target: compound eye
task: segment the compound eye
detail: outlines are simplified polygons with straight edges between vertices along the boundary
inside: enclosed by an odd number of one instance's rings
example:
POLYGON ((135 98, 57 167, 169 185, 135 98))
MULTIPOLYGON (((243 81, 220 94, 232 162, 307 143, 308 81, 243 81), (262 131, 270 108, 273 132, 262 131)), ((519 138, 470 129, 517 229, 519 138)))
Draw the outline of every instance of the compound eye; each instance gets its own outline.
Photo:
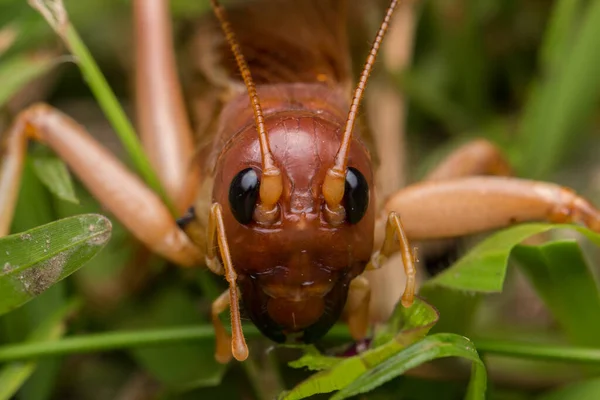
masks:
POLYGON ((344 203, 347 221, 351 224, 356 224, 363 218, 367 211, 369 200, 369 189, 368 184, 364 176, 355 168, 347 167, 344 196, 344 203))
POLYGON ((259 193, 260 182, 257 173, 250 167, 239 172, 234 178, 231 183, 229 193, 229 201, 232 213, 236 220, 242 224, 246 225, 252 222, 254 210, 256 206, 259 193))

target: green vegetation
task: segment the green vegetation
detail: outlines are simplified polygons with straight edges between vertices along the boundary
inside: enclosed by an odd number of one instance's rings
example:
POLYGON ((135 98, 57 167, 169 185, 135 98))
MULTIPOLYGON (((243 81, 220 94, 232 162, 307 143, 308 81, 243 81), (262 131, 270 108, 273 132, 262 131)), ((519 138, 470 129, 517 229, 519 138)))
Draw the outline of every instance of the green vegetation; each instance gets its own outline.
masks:
MULTIPOLYGON (((52 152, 40 144, 31 144, 10 236, 0 238, 0 399, 106 399, 131 397, 165 399, 223 398, 260 400, 313 398, 420 399, 524 399, 547 400, 600 398, 600 295, 598 285, 600 235, 579 226, 525 223, 481 237, 453 265, 425 281, 412 308, 397 306, 389 322, 377 328, 363 352, 355 353, 346 326, 336 325, 319 346, 274 346, 251 325, 244 326, 252 356, 245 362, 220 365, 214 359, 214 336, 209 316, 210 304, 226 285, 223 279, 203 270, 176 269, 138 244, 117 221, 99 215, 105 212, 52 152)), ((418 22, 413 61, 407 71, 388 71, 388 78, 408 100, 407 138, 412 181, 450 150, 472 137, 484 137, 504 148, 520 176, 568 184, 600 205, 599 153, 600 47, 600 2, 578 0, 534 1, 431 0, 416 5, 418 22)), ((131 104, 132 53, 130 3, 119 0, 64 0, 72 23, 63 35, 72 58, 48 23, 23 0, 0 0, 0 132, 5 131, 14 115, 32 101, 44 100, 74 116, 158 191, 162 191, 140 147, 128 114, 131 104)), ((193 20, 208 9, 208 0, 172 0, 178 43, 186 43, 193 20)))

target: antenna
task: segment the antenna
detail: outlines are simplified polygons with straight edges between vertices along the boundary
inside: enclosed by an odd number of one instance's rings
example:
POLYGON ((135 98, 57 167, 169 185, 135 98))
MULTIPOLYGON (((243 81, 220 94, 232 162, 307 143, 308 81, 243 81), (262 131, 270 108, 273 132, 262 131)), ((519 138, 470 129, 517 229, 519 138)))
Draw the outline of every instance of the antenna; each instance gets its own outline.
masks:
MULTIPOLYGON (((367 81, 372 70, 384 36, 388 28, 393 13, 398 3, 398 0, 392 0, 386 12, 385 16, 376 36, 362 72, 353 96, 340 147, 334 159, 334 165, 327 172, 323 185, 322 190, 328 209, 334 214, 338 216, 344 212, 343 208, 340 205, 343 199, 345 188, 345 177, 352 136, 352 132, 355 124, 360 103, 363 97, 367 81)), ((336 221, 341 222, 339 219, 334 217, 336 221)))
POLYGON ((232 51, 245 84, 254 114, 254 118, 259 138, 262 162, 262 176, 259 195, 260 202, 257 208, 258 214, 258 222, 267 223, 271 222, 277 215, 277 203, 280 199, 283 187, 282 181, 281 172, 275 163, 273 155, 271 151, 267 134, 264 124, 264 119, 257 91, 248 66, 232 28, 228 20, 224 9, 217 0, 211 0, 211 5, 225 35, 225 37, 232 51))

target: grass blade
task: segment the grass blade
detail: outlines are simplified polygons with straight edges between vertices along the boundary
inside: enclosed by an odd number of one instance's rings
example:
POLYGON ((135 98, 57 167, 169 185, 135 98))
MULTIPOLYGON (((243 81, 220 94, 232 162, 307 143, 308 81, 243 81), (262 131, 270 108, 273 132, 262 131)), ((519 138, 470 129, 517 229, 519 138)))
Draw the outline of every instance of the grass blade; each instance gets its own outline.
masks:
POLYGON ((3 82, 0 86, 0 107, 4 106, 8 101, 26 85, 36 78, 39 77, 51 69, 57 62, 57 58, 48 53, 41 53, 36 55, 24 54, 16 55, 0 63, 0 82, 3 82))
POLYGON ((502 291, 509 257, 513 248, 529 237, 539 233, 547 232, 553 229, 573 229, 583 234, 594 243, 600 246, 600 235, 580 226, 561 224, 523 224, 503 230, 489 237, 477 245, 466 255, 449 268, 424 284, 424 287, 442 286, 450 289, 484 293, 497 293, 502 291))
MULTIPOLYGON (((24 363, 20 362, 14 362, 3 367, 0 371, 0 400, 10 399, 33 373, 37 366, 37 361, 29 361, 24 363)), ((80 306, 79 302, 74 302, 69 303, 64 307, 48 317, 29 337, 25 342, 35 342, 52 341, 58 339, 65 333, 66 329, 64 323, 65 318, 75 311, 80 306)))
POLYGON ((285 392, 279 397, 283 400, 296 400, 306 398, 321 393, 325 393, 343 389, 360 377, 410 345, 423 338, 438 320, 439 316, 436 309, 417 297, 414 304, 407 309, 399 305, 396 309, 388 328, 396 330, 394 334, 389 330, 385 330, 377 335, 374 342, 375 347, 351 357, 333 357, 321 355, 312 348, 301 358, 289 364, 295 368, 307 368, 312 370, 325 369, 299 384, 289 392, 285 392))
POLYGON ((61 0, 30 0, 30 4, 41 13, 56 32, 63 40, 77 60, 78 65, 83 76, 130 157, 136 168, 147 184, 161 196, 166 203, 170 203, 146 155, 131 123, 127 117, 97 64, 88 49, 79 36, 76 30, 69 21, 67 13, 61 0))
MULTIPOLYGON (((519 166, 522 175, 535 178, 539 178, 549 173, 559 163, 570 143, 580 143, 577 137, 582 134, 582 124, 588 121, 596 107, 600 94, 600 76, 597 72, 600 68, 600 52, 596 51, 600 43, 600 2, 592 1, 582 13, 583 17, 578 33, 567 55, 559 45, 556 50, 561 52, 551 57, 546 49, 545 58, 555 60, 559 56, 561 61, 560 68, 554 64, 551 73, 544 82, 535 88, 524 112, 521 127, 519 147, 522 151, 519 166)), ((574 17, 572 23, 576 22, 574 17)))
POLYGON ((600 321, 598 317, 600 313, 600 297, 596 283, 578 244, 572 240, 548 243, 540 246, 517 246, 514 250, 513 255, 540 295, 569 338, 571 343, 584 346, 600 346, 600 321))
POLYGON ((461 357, 472 361, 475 365, 467 399, 485 399, 486 379, 485 367, 478 355, 473 343, 463 336, 452 334, 436 334, 427 337, 393 356, 362 375, 332 397, 331 400, 340 400, 370 391, 411 369, 431 360, 448 357, 461 357))
POLYGON ((37 176, 44 185, 57 197, 65 201, 75 204, 79 204, 79 201, 75 193, 72 178, 65 163, 60 159, 56 157, 37 157, 33 156, 33 168, 37 176))

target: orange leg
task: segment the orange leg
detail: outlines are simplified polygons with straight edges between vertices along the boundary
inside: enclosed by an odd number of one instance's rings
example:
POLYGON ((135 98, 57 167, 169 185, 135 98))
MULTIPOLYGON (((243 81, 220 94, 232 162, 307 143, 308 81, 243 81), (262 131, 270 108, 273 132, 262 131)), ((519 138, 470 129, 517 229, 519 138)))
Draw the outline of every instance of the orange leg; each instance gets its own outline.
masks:
POLYGON ((371 292, 369 282, 364 276, 359 276, 351 282, 348 295, 348 299, 344 311, 345 317, 350 333, 355 340, 359 340, 365 338, 367 334, 369 325, 369 307, 371 292))
POLYGON ((488 175, 509 176, 513 174, 512 168, 499 149, 490 142, 484 139, 479 139, 468 142, 456 149, 450 154, 432 171, 424 179, 428 181, 453 179, 461 177, 481 175, 488 175))
MULTIPOLYGON (((478 139, 469 142, 454 150, 444 159, 425 177, 425 181, 436 181, 475 175, 511 175, 511 168, 499 149, 487 140, 478 139)), ((386 321, 393 310, 400 296, 399 282, 403 282, 404 278, 403 273, 399 267, 400 261, 393 258, 390 262, 385 263, 380 269, 366 272, 364 276, 369 280, 371 287, 377 287, 371 298, 371 305, 370 314, 372 322, 386 321)), ((433 251, 437 253, 443 253, 450 246, 454 245, 454 241, 429 241, 416 244, 425 258, 433 251)), ((382 244, 384 237, 385 226, 391 207, 380 215, 375 233, 377 244, 382 244)), ((402 190, 384 193, 386 198, 402 190)), ((401 215, 403 220, 408 217, 403 212, 401 215)))
POLYGON ((213 304, 213 325, 215 326, 217 345, 216 359, 220 362, 228 362, 231 352, 238 361, 244 361, 248 356, 248 349, 242 329, 239 305, 239 295, 237 285, 237 275, 234 269, 230 254, 225 230, 223 221, 221 205, 215 202, 211 208, 207 236, 208 237, 206 263, 213 272, 224 274, 229 285, 228 291, 221 295, 213 304), (228 304, 230 308, 230 314, 233 339, 230 341, 229 337, 218 318, 218 313, 223 312, 228 304), (215 251, 217 247, 220 251, 221 259, 224 265, 221 267, 215 251), (224 349, 225 344, 231 342, 230 353, 226 354, 224 349), (228 301, 222 298, 228 293, 228 301))
POLYGON ((404 292, 402 296, 402 303, 406 308, 412 305, 415 293, 416 279, 415 258, 411 250, 407 235, 399 216, 392 210, 387 219, 385 230, 385 236, 380 250, 372 254, 371 260, 367 266, 366 270, 376 269, 380 268, 392 254, 400 250, 405 273, 407 278, 404 292))
POLYGON ((389 198, 385 205, 385 212, 395 211, 401 215, 408 237, 414 240, 420 240, 455 237, 504 227, 520 222, 545 220, 560 223, 581 223, 596 231, 600 231, 600 212, 587 201, 569 189, 556 184, 512 178, 511 177, 468 177, 449 180, 424 182, 407 187, 389 198))
POLYGON ((132 234, 153 251, 178 264, 188 266, 199 264, 203 262, 203 254, 179 228, 166 207, 155 193, 148 188, 118 160, 87 133, 84 128, 59 111, 43 104, 38 104, 31 107, 20 113, 9 130, 2 151, 2 165, 0 169, 0 235, 8 232, 13 213, 20 181, 24 156, 28 139, 40 141, 51 147, 68 165, 100 203, 114 214, 132 234))
POLYGON ((192 132, 185 110, 181 88, 178 78, 173 45, 173 38, 167 0, 134 0, 133 5, 136 45, 136 102, 141 138, 145 149, 164 187, 181 214, 193 203, 199 180, 197 164, 192 162, 194 147, 192 132))
POLYGON ((212 303, 211 312, 212 323, 214 328, 216 342, 215 359, 220 363, 226 364, 231 360, 232 352, 232 342, 230 336, 219 317, 219 315, 227 309, 230 305, 230 295, 229 289, 224 292, 212 303))

